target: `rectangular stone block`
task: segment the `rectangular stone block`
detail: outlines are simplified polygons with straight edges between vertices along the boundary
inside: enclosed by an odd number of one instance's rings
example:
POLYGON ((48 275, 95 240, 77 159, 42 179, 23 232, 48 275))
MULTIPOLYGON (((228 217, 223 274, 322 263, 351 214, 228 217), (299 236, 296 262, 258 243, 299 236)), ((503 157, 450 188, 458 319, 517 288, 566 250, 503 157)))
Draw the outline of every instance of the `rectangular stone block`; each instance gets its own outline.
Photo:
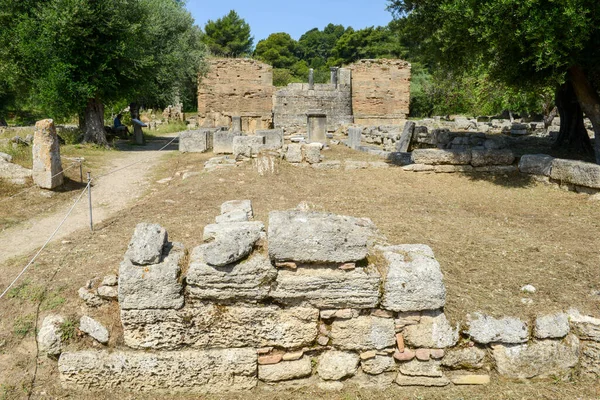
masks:
POLYGON ((269 256, 276 261, 293 261, 305 263, 341 263, 359 261, 366 257, 369 240, 376 234, 376 229, 371 220, 318 212, 286 211, 274 211, 269 214, 268 240, 269 244, 269 256))
POLYGON ((195 130, 185 131, 180 134, 179 141, 179 151, 182 152, 201 153, 206 152, 213 148, 213 143, 214 129, 201 129, 199 130, 195 130))
POLYGON ((63 184, 64 176, 63 178, 62 169, 60 154, 60 146, 54 123, 52 119, 47 119, 36 122, 32 149, 33 157, 33 170, 32 172, 34 183, 38 186, 45 189, 53 189, 63 184))
POLYGON ((237 136, 233 138, 233 154, 235 158, 241 157, 245 157, 250 158, 257 155, 259 151, 263 149, 265 144, 265 137, 261 136, 237 136))
POLYGON ((394 320, 390 318, 382 318, 367 316, 359 316, 361 317, 345 320, 336 320, 332 323, 330 335, 334 347, 344 350, 355 350, 359 351, 370 350, 381 350, 396 345, 396 336, 394 320))
POLYGON ((241 136, 241 132, 235 132, 219 131, 215 132, 213 140, 213 152, 216 154, 233 154, 233 139, 237 136, 241 136))
POLYGON ((121 262, 119 270, 119 284, 118 288, 119 302, 121 309, 178 309, 183 307, 184 301, 182 285, 179 280, 181 269, 179 265, 185 255, 185 250, 183 245, 179 243, 170 243, 165 246, 162 262, 152 265, 134 265, 127 257, 121 262))
POLYGON ((321 268, 300 268, 294 271, 279 271, 276 281, 275 287, 270 294, 276 301, 286 305, 307 304, 319 308, 355 308, 359 309, 368 308, 375 308, 379 302, 379 295, 380 275, 375 271, 368 272, 361 268, 349 271, 339 269, 321 268))
POLYGON ((579 161, 563 159, 554 159, 552 163, 552 170, 550 176, 550 178, 563 183, 568 183, 581 186, 600 189, 600 165, 579 161))
POLYGON ((448 150, 426 149, 417 149, 412 152, 412 159, 413 163, 418 164, 439 165, 439 164, 462 165, 470 164, 472 158, 470 150, 448 150))
POLYGON ((490 165, 510 165, 514 162, 515 158, 514 153, 510 150, 507 149, 503 150, 472 150, 471 153, 472 157, 471 162, 471 166, 478 167, 490 165))
POLYGON ((253 389, 257 384, 256 370, 257 366, 256 350, 249 348, 233 349, 152 353, 125 351, 84 351, 63 353, 58 362, 58 367, 62 384, 65 388, 82 390, 89 394, 89 391, 112 390, 118 389, 136 392, 147 392, 164 391, 182 393, 220 393, 253 389))
POLYGON ((257 130, 256 133, 257 136, 261 136, 265 138, 265 143, 264 148, 270 150, 278 150, 283 147, 284 137, 283 129, 273 129, 271 130, 257 130))
POLYGON ((121 310, 121 320, 123 325, 125 345, 135 349, 176 350, 185 346, 194 348, 267 347, 271 346, 292 349, 311 345, 316 338, 319 312, 316 308, 294 307, 285 310, 275 306, 263 306, 219 305, 199 302, 181 310, 121 310))
POLYGON ((349 127, 348 130, 348 146, 353 149, 355 149, 361 145, 361 141, 362 133, 363 130, 362 127, 349 127))
POLYGON ((522 156, 519 162, 519 168, 520 172, 529 174, 547 176, 549 177, 551 173, 554 158, 548 155, 542 154, 528 154, 522 156))

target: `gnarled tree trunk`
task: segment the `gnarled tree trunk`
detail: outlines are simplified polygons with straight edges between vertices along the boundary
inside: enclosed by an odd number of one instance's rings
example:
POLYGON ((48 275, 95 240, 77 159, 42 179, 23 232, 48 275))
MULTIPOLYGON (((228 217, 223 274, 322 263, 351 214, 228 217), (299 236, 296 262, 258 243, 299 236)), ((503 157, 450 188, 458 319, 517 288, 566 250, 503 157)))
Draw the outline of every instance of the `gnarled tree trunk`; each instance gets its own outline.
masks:
POLYGON ((573 86, 573 84, 570 79, 558 88, 555 97, 556 106, 560 117, 560 131, 553 147, 566 147, 579 152, 590 154, 593 150, 587 131, 584 126, 583 119, 583 112, 579 104, 573 86))
POLYGON ((595 135, 595 149, 596 163, 600 164, 600 96, 597 91, 593 88, 584 71, 580 66, 574 66, 569 69, 569 74, 572 80, 575 93, 580 106, 592 123, 595 135))
MULTIPOLYGON (((100 145, 109 146, 106 138, 106 134, 104 130, 104 106, 98 99, 92 98, 94 99, 88 99, 88 101, 83 120, 84 142, 93 143, 100 145)), ((81 119, 80 124, 81 126, 81 119)))

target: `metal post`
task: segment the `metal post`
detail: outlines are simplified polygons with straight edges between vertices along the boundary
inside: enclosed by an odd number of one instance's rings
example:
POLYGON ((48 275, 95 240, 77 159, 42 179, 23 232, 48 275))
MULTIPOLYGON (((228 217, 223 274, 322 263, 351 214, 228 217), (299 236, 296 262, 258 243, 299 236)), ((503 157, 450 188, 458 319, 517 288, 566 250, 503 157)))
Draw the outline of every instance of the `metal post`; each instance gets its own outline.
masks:
POLYGON ((80 159, 79 163, 80 177, 80 182, 84 183, 83 182, 83 177, 82 166, 82 162, 80 159))
POLYGON ((92 208, 91 188, 91 173, 87 172, 88 192, 89 212, 90 224, 90 228, 92 232, 94 231, 93 227, 92 208))

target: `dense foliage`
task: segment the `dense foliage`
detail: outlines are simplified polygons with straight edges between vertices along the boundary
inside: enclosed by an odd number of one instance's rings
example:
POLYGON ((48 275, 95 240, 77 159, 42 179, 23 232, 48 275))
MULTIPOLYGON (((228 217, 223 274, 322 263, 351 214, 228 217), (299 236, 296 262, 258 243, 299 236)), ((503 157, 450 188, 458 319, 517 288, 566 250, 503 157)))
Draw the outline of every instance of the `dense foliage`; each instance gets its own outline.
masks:
POLYGON ((227 15, 214 21, 210 20, 205 24, 202 40, 207 46, 211 53, 216 56, 240 57, 252 53, 253 43, 254 40, 250 33, 251 32, 249 24, 232 9, 227 15))

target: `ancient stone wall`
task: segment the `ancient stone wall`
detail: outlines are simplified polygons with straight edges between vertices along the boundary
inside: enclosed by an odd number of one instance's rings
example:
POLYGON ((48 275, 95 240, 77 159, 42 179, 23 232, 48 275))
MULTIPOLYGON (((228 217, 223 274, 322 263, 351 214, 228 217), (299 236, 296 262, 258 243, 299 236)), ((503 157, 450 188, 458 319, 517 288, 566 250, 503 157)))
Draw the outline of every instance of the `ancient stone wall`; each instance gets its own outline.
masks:
POLYGON ((200 125, 204 127, 232 126, 232 116, 242 116, 242 129, 247 132, 253 132, 257 129, 269 129, 272 123, 272 100, 274 89, 272 82, 273 78, 272 67, 266 64, 250 59, 210 59, 209 64, 209 70, 206 76, 201 79, 198 92, 198 112, 200 125))
POLYGON ((347 67, 352 73, 352 106, 355 124, 371 126, 376 125, 389 125, 398 124, 407 119, 409 114, 411 67, 409 63, 401 60, 361 60, 347 67))

